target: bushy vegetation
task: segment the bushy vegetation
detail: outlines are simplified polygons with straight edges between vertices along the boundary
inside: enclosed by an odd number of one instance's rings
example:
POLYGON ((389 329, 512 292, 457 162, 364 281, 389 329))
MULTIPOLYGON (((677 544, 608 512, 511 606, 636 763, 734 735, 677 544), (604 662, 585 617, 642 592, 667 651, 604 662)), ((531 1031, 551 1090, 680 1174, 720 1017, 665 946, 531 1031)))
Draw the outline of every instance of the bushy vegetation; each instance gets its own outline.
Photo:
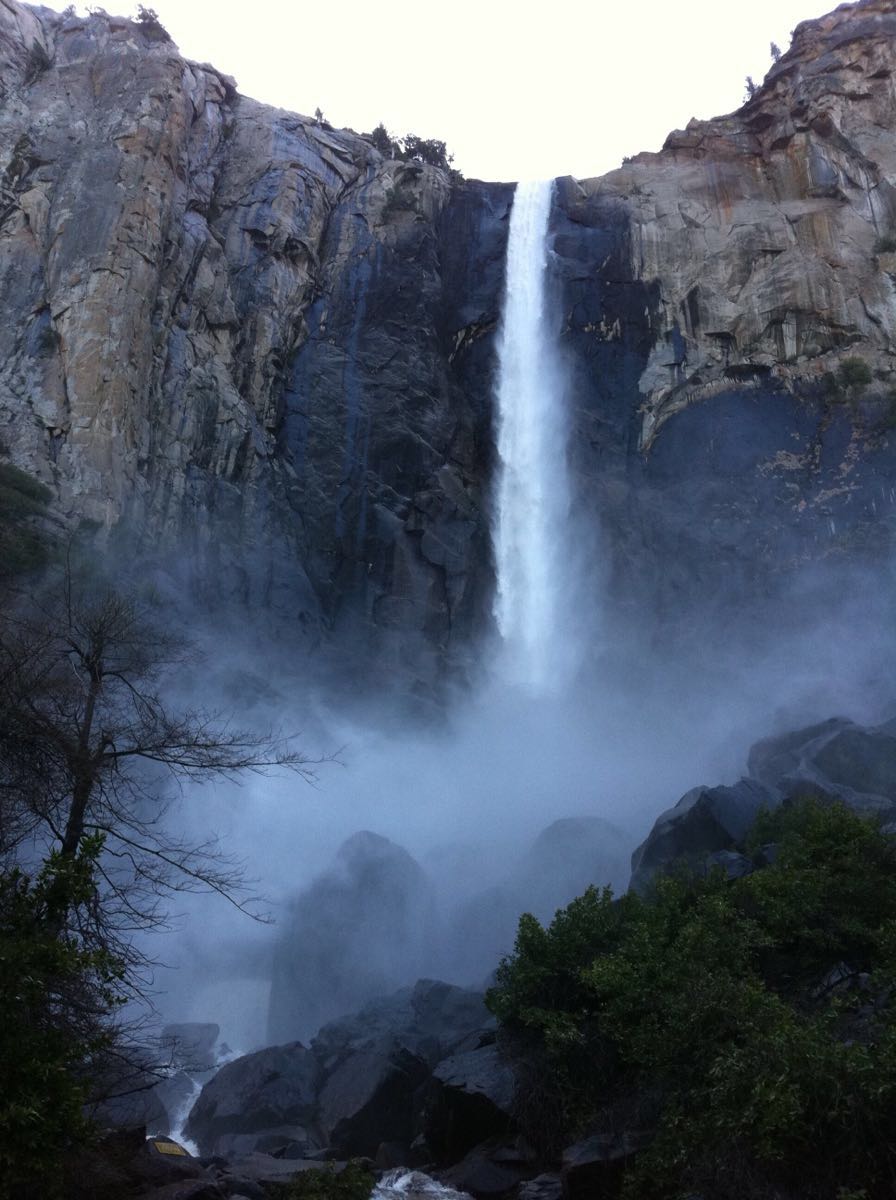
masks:
POLYGON ((51 495, 49 489, 31 476, 8 463, 0 463, 0 581, 41 566, 45 563, 48 553, 47 541, 41 530, 41 524, 51 495))
POLYGON ((872 380, 872 374, 868 365, 863 359, 856 357, 848 357, 843 360, 838 371, 838 380, 845 389, 866 387, 872 380))
POLYGON ((171 38, 154 9, 138 4, 135 21, 152 40, 163 41, 170 41, 171 38))
POLYGON ((410 133, 399 139, 394 138, 382 122, 366 137, 385 157, 407 162, 415 162, 438 167, 451 172, 453 176, 460 177, 460 173, 452 169, 453 155, 448 153, 445 142, 437 139, 425 139, 410 133))
POLYGON ((376 1181, 375 1176, 362 1164, 352 1161, 339 1171, 332 1167, 303 1171, 288 1183, 273 1188, 276 1200, 368 1200, 376 1181))
POLYGON ((88 910, 97 902, 96 861, 102 849, 101 837, 84 838, 75 856, 52 853, 34 878, 15 868, 0 872, 0 1060, 3 1064, 3 1086, 0 1092, 0 1199, 52 1198, 62 1193, 62 1161, 73 1148, 81 1145, 91 1132, 83 1110, 88 1091, 85 1070, 92 1056, 107 1046, 111 1037, 109 1019, 120 1003, 121 964, 105 948, 88 947, 71 924, 71 913, 88 910))
POLYGON ((719 871, 704 879, 682 874, 661 878, 646 898, 589 890, 544 928, 531 916, 522 918, 514 954, 502 963, 487 1002, 506 1027, 541 1057, 563 1138, 604 1128, 621 1098, 627 1098, 629 1121, 654 1136, 625 1174, 622 1195, 643 1200, 698 1193, 717 1200, 774 1197, 878 1199, 896 1190, 896 1026, 890 996, 896 977, 896 851, 889 837, 839 803, 827 806, 806 802, 763 817, 752 832, 752 847, 774 843, 771 863, 731 883, 719 871))
MULTIPOLYGON (((280 766, 308 777, 307 760, 276 732, 240 731, 223 715, 175 706, 167 697, 197 658, 189 644, 161 624, 154 606, 108 587, 89 563, 74 565, 69 564, 20 589, 9 583, 0 610, 0 1114, 0 1200, 44 1200, 60 1190, 69 1150, 89 1133, 82 1105, 104 1098, 107 1088, 132 1090, 135 1062, 115 1018, 120 996, 140 999, 143 963, 135 933, 164 923, 163 897, 182 891, 211 890, 252 912, 240 865, 223 853, 213 839, 192 843, 166 818, 172 792, 165 779, 202 782, 280 766)), ((41 486, 10 467, 2 477, 25 513, 46 500, 41 486)))

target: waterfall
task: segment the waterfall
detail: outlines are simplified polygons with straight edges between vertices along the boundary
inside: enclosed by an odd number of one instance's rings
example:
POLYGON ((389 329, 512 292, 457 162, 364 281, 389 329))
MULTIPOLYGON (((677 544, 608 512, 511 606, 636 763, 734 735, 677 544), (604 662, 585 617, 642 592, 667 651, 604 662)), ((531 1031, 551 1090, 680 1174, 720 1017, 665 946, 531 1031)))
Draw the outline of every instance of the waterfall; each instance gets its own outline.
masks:
POLYGON ((499 334, 496 418, 498 466, 492 531, 497 579, 494 613, 502 642, 502 666, 507 677, 535 696, 559 687, 568 677, 576 662, 569 617, 572 613, 570 551, 568 535, 570 496, 567 462, 568 421, 563 372, 559 360, 556 329, 547 301, 547 232, 553 187, 552 181, 517 184, 510 220, 502 326, 499 334))

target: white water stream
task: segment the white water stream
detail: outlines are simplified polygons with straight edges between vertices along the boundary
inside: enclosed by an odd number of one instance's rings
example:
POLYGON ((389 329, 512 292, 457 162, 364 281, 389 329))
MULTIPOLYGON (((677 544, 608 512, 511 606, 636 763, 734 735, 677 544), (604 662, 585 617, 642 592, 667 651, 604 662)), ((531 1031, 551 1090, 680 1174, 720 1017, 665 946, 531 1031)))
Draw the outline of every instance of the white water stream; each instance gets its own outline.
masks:
POLYGON ((493 524, 497 585, 494 613, 502 642, 501 667, 503 675, 535 697, 561 688, 575 666, 576 655, 570 620, 572 580, 568 532, 570 499, 567 453, 569 425, 564 375, 558 356, 556 319, 547 301, 548 226, 553 188, 552 180, 517 184, 511 215, 506 266, 504 307, 498 347, 497 426, 498 469, 493 524))

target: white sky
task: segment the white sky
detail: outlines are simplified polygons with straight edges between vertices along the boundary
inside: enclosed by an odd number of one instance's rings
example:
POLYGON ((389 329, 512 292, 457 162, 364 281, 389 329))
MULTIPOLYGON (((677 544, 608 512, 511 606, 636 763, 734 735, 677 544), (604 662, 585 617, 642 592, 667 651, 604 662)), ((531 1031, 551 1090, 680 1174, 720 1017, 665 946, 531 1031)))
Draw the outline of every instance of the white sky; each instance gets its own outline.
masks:
MULTIPOLYGON (((622 156, 659 148, 670 129, 683 127, 692 116, 709 117, 740 106, 748 73, 759 82, 770 64, 769 43, 774 40, 785 51, 794 25, 835 5, 816 0, 639 0, 635 3, 576 0, 528 5, 525 0, 456 0, 438 5, 422 0, 156 0, 152 6, 184 54, 235 76, 241 93, 308 115, 319 105, 330 122, 365 132, 382 120, 396 137, 409 132, 446 141, 458 168, 469 177, 510 180, 570 174, 585 178, 618 167, 622 156)), ((110 12, 134 13, 137 4, 105 0, 110 12)), ((67 0, 49 0, 48 7, 63 9, 67 0)))

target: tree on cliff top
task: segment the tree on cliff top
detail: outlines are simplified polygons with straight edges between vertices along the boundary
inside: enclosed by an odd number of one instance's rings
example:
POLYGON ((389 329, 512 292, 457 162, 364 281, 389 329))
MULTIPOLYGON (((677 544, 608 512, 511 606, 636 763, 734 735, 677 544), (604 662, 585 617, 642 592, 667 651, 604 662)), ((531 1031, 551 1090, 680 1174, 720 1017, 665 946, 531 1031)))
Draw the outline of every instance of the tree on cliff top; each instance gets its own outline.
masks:
POLYGON ((411 133, 400 139, 395 139, 382 122, 370 134, 364 135, 384 156, 401 161, 423 163, 459 174, 453 171, 452 165, 454 156, 448 153, 445 142, 437 139, 426 139, 411 133))

